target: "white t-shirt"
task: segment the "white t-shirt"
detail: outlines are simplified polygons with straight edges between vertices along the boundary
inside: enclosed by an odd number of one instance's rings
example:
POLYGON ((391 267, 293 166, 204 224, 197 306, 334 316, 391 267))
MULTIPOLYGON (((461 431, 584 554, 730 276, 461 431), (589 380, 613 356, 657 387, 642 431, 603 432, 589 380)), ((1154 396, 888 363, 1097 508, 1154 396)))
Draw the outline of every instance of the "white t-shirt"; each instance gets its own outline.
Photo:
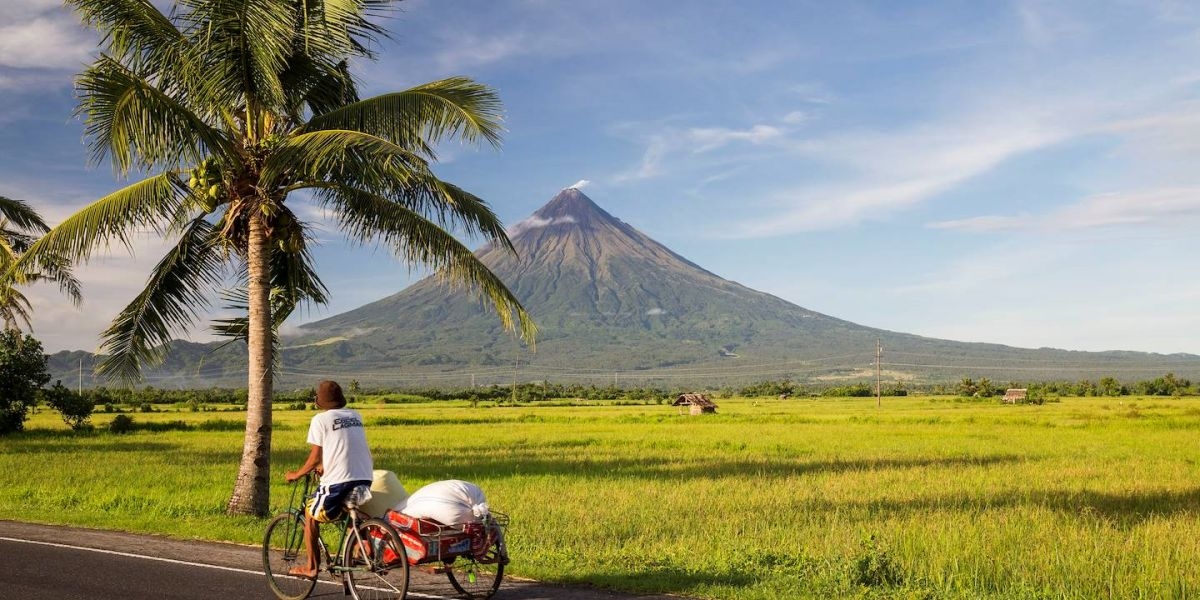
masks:
POLYGON ((323 411, 312 418, 308 434, 307 443, 322 447, 322 462, 324 471, 320 481, 321 485, 326 486, 350 481, 361 480, 371 481, 373 477, 373 462, 366 440, 362 419, 359 413, 351 409, 342 408, 323 411))

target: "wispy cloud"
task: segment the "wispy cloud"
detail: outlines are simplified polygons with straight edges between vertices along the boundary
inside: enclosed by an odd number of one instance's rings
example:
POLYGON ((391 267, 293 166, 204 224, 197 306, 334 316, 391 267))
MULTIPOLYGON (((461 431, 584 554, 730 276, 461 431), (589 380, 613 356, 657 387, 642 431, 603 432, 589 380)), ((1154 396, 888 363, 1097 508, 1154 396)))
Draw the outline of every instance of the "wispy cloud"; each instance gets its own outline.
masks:
POLYGON ((452 44, 444 44, 442 51, 435 56, 435 61, 440 71, 449 74, 462 74, 487 65, 504 61, 531 51, 535 48, 523 33, 519 32, 492 37, 469 34, 459 34, 452 44))
POLYGON ((768 125, 759 124, 743 130, 739 130, 724 128, 694 128, 686 131, 683 136, 685 141, 694 145, 692 152, 700 153, 714 150, 735 142, 745 142, 756 145, 779 139, 784 136, 784 131, 780 128, 768 125))
POLYGON ((1046 45, 1054 43, 1062 39, 1080 35, 1086 32, 1087 28, 1081 19, 1058 8, 1055 4, 1041 0, 1020 0, 1015 6, 1026 40, 1035 45, 1046 45))
POLYGON ((1027 230, 1042 232, 1120 227, 1190 228, 1200 224, 1200 187, 1103 194, 1087 198, 1080 202, 1043 215, 1030 215, 1026 214, 1010 216, 992 215, 929 223, 930 228, 972 232, 992 233, 1027 230))
POLYGON ((577 222, 575 218, 569 215, 560 217, 550 218, 549 219, 535 216, 528 217, 507 228, 506 232, 510 237, 514 237, 526 231, 539 228, 547 227, 552 225, 571 224, 577 222))
POLYGON ((663 173, 662 163, 668 151, 670 144, 667 138, 661 135, 652 135, 647 141, 639 164, 634 168, 618 173, 613 177, 613 181, 620 183, 655 178, 663 173))
POLYGON ((668 169, 668 162, 687 163, 684 157, 709 154, 728 147, 767 146, 785 141, 792 128, 760 122, 745 128, 713 127, 681 127, 677 125, 651 124, 625 124, 617 128, 625 135, 634 138, 645 146, 640 163, 636 166, 614 175, 614 181, 619 183, 656 178, 672 174, 668 169))
POLYGON ((1065 133, 1052 126, 1039 125, 1033 116, 1016 114, 997 120, 994 114, 981 114, 970 118, 883 132, 863 132, 832 135, 826 138, 800 141, 790 151, 798 159, 827 161, 846 169, 850 175, 843 179, 777 191, 768 198, 768 205, 785 207, 768 217, 746 221, 729 231, 733 237, 765 237, 848 226, 868 220, 888 218, 898 211, 910 208, 1021 153, 1036 149, 1063 139, 1065 133))
POLYGON ((23 0, 6 5, 0 13, 0 22, 4 23, 0 28, 0 67, 23 69, 74 69, 86 62, 96 45, 90 34, 83 30, 72 15, 61 8, 62 4, 23 0))

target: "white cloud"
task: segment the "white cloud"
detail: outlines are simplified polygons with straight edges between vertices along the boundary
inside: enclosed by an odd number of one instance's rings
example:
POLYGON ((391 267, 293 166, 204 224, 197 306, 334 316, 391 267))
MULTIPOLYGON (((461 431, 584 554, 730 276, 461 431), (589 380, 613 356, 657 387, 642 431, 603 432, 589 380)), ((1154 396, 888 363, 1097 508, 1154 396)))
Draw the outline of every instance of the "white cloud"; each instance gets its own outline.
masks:
POLYGON ((626 123, 617 128, 618 134, 635 138, 638 142, 644 144, 645 148, 639 165, 615 175, 612 180, 618 183, 651 179, 668 175, 667 163, 681 162, 681 157, 705 154, 717 154, 715 151, 734 145, 730 152, 737 152, 738 143, 760 146, 783 141, 787 138, 788 130, 768 124, 757 124, 745 129, 737 129, 722 127, 700 127, 682 128, 672 124, 640 124, 626 123))
MULTIPOLYGON (((99 347, 101 333, 145 285, 150 270, 171 246, 157 236, 148 233, 133 236, 133 256, 118 246, 111 252, 98 251, 90 262, 75 266, 74 273, 81 285, 84 303, 77 309, 53 286, 41 284, 29 287, 26 293, 34 307, 33 316, 34 336, 41 340, 47 351, 79 349, 93 351, 99 347)), ((202 315, 190 331, 179 331, 179 338, 205 340, 213 338, 206 328, 206 316, 202 315)), ((219 299, 215 297, 213 307, 218 308, 219 299)))
POLYGON ((668 313, 664 309, 656 307, 648 310, 644 313, 648 316, 662 315, 668 313))
POLYGON ((815 82, 808 82, 797 84, 790 87, 789 91, 803 102, 822 105, 831 104, 836 100, 836 96, 830 88, 823 83, 815 82))
POLYGON ((931 272, 910 274, 915 284, 891 287, 880 301, 893 307, 888 316, 896 322, 879 324, 890 328, 902 323, 906 331, 947 339, 994 342, 1023 347, 1051 347, 1097 351, 1118 349, 1164 352, 1195 352, 1195 337, 1200 328, 1200 318, 1192 308, 1200 294, 1200 284, 1178 277, 1178 265, 1172 258, 1186 252, 1190 241, 1184 238, 1148 238, 1133 253, 1126 241, 1098 235, 1081 244, 1070 236, 1017 238, 983 246, 957 257, 931 272), (1162 286, 1163 281, 1173 282, 1169 289, 1162 286), (1147 289, 1159 290, 1150 295, 1143 291, 1147 289))
POLYGON ((698 153, 710 151, 735 142, 747 142, 756 145, 779 139, 784 135, 784 131, 776 127, 760 124, 744 130, 738 130, 723 128, 694 128, 687 131, 684 138, 693 146, 692 152, 698 153))
POLYGON ((7 24, 0 27, 0 66, 19 68, 36 68, 69 69, 78 68, 87 61, 94 46, 90 38, 67 17, 61 15, 37 16, 31 20, 7 24))
POLYGON ((790 112, 783 117, 783 122, 787 124, 794 125, 800 124, 810 120, 812 116, 806 111, 802 111, 799 110, 790 112))
POLYGON ((1035 45, 1048 45, 1065 38, 1081 35, 1087 31, 1085 25, 1078 19, 1060 10, 1053 4, 1039 0, 1022 0, 1016 4, 1016 9, 1026 40, 1035 45))
POLYGON ((616 174, 612 180, 618 183, 650 179, 658 176, 663 173, 662 163, 667 153, 668 147, 668 142, 666 138, 660 135, 653 135, 647 143, 639 165, 633 169, 616 174))
POLYGON ((1066 134, 1055 127, 1039 125, 1036 116, 1011 113, 1002 117, 989 113, 958 120, 923 125, 885 132, 851 132, 797 143, 791 150, 796 157, 831 162, 849 170, 851 175, 838 180, 777 191, 770 198, 771 203, 784 209, 768 217, 745 221, 729 231, 734 237, 763 237, 849 226, 867 220, 888 218, 898 211, 911 208, 967 179, 989 170, 1008 158, 1061 140, 1066 134))
POLYGON ((999 232, 1029 230, 1045 233, 1057 231, 1120 227, 1125 228, 1170 228, 1193 227, 1200 223, 1200 187, 1112 193, 1093 196, 1043 215, 985 216, 930 223, 930 228, 974 232, 999 232))
POLYGON ((458 32, 452 43, 443 44, 443 50, 434 58, 439 68, 444 73, 457 75, 487 65, 500 62, 531 51, 532 47, 523 33, 508 34, 500 37, 484 37, 458 32))
POLYGON ((569 215, 549 219, 533 216, 527 218, 507 228, 506 232, 509 237, 514 237, 526 231, 539 228, 547 227, 553 225, 577 223, 576 219, 569 215))
POLYGON ((592 182, 586 179, 582 179, 570 186, 566 189, 571 189, 582 190, 586 187, 588 187, 592 182))
POLYGON ((59 0, 5 0, 0 6, 0 19, 4 22, 10 22, 28 19, 52 11, 62 11, 63 2, 59 0))

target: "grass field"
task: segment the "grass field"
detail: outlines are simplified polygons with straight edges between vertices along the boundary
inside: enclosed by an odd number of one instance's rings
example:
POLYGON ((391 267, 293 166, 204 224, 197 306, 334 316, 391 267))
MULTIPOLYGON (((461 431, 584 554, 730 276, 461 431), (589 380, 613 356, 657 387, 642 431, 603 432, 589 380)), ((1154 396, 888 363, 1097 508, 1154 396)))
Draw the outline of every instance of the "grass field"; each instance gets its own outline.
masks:
MULTIPOLYGON (((876 409, 874 400, 720 400, 720 414, 687 418, 668 406, 488 407, 453 403, 382 405, 360 402, 378 467, 394 470, 410 491, 430 481, 455 477, 480 483, 494 507, 510 514, 511 573, 548 581, 581 582, 618 589, 728 599, 863 597, 913 598, 1200 598, 1200 401, 1126 398, 1070 399, 1042 406, 1014 406, 936 398, 901 398, 876 409)), ((110 415, 96 414, 96 434, 66 432, 56 414, 44 411, 30 419, 27 433, 0 439, 0 518, 258 543, 264 521, 223 516, 241 450, 240 413, 133 413, 136 423, 184 420, 204 429, 116 435, 103 432, 110 415)), ((308 411, 276 412, 273 504, 283 506, 289 496, 281 474, 303 460, 308 411)))

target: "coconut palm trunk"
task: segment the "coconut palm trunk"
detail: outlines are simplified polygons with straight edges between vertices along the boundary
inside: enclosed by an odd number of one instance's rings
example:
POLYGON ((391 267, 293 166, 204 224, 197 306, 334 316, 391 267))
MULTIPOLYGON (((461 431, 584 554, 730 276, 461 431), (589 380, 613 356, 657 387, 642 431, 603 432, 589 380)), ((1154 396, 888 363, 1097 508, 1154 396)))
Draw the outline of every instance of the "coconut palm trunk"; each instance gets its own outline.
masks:
POLYGON ((262 219, 250 217, 247 256, 249 310, 248 315, 248 390, 246 426, 243 452, 237 477, 227 510, 231 514, 267 515, 269 510, 270 459, 272 424, 273 365, 272 320, 270 300, 270 247, 262 219))

